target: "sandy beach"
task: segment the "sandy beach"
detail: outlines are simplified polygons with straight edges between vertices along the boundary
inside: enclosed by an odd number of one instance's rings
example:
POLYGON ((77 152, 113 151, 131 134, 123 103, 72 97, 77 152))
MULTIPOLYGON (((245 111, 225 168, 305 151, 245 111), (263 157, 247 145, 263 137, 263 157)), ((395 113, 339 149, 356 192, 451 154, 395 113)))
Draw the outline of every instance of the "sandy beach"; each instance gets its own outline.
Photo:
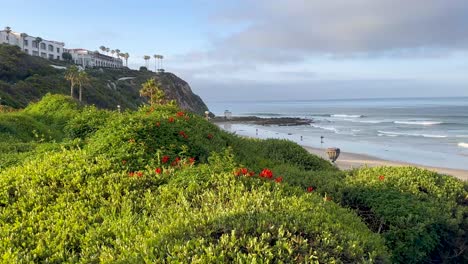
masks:
MULTIPOLYGON (((378 158, 374 156, 362 154, 347 152, 343 152, 343 148, 336 163, 336 164, 340 169, 345 170, 367 166, 367 167, 388 166, 413 166, 426 169, 437 172, 443 174, 450 175, 460 179, 466 181, 468 180, 468 170, 458 169, 454 169, 448 168, 427 166, 413 163, 409 163, 397 161, 392 161, 378 158)), ((328 157, 326 153, 326 149, 316 148, 308 146, 302 145, 300 143, 296 142, 303 147, 309 152, 316 155, 328 160, 328 157)), ((230 124, 232 125, 236 124, 253 125, 249 122, 216 122, 216 121, 212 123, 215 123, 223 129, 222 125, 226 124, 230 124)), ((254 138, 262 138, 250 135, 240 135, 242 136, 254 138)))
MULTIPOLYGON (((455 169, 434 167, 420 165, 416 164, 401 162, 385 160, 370 156, 356 153, 341 152, 341 153, 336 163, 339 168, 345 170, 366 166, 370 167, 383 166, 413 166, 426 169, 440 173, 450 175, 463 180, 468 180, 468 171, 455 169)), ((323 158, 328 160, 327 154, 325 149, 315 148, 303 146, 306 150, 313 154, 317 155, 323 158)))

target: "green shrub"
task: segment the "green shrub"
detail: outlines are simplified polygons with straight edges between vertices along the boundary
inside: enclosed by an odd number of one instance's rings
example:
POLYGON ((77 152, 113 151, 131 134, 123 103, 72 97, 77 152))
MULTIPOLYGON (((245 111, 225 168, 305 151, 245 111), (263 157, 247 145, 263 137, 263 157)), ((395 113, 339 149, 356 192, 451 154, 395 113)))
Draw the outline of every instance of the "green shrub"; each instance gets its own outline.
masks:
POLYGON ((114 164, 104 157, 94 156, 79 150, 70 150, 44 157, 19 167, 9 169, 0 174, 0 215, 2 239, 0 250, 3 259, 8 262, 226 262, 276 261, 281 262, 387 262, 386 250, 379 236, 371 233, 363 223, 352 213, 331 202, 324 202, 321 197, 286 185, 237 178, 232 174, 233 158, 228 155, 210 157, 210 164, 176 168, 164 167, 163 173, 157 174, 149 167, 142 171, 142 177, 129 177, 126 171, 117 171, 121 164, 114 164))
POLYGON ((392 250, 393 256, 393 261, 401 263, 418 263, 425 261, 460 263, 468 260, 467 243, 468 211, 466 206, 468 195, 466 183, 449 176, 440 175, 429 171, 412 167, 393 168, 388 166, 378 168, 366 168, 354 171, 345 180, 346 187, 342 189, 342 204, 355 209, 366 221, 371 229, 382 234, 386 241, 388 248, 392 250))

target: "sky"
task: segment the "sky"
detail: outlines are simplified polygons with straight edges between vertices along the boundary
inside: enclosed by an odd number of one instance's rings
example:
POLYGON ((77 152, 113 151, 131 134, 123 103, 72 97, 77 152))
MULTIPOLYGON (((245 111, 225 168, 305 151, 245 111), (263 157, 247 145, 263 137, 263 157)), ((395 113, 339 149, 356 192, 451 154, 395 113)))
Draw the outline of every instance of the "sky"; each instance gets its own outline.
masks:
MULTIPOLYGON (((145 64, 143 55, 164 54, 164 68, 186 80, 195 92, 206 101, 310 100, 325 99, 413 97, 451 97, 468 96, 468 1, 462 0, 291 0, 175 0, 168 1, 151 0, 82 0, 78 1, 56 0, 0 0, 1 12, 0 27, 10 26, 13 30, 48 39, 66 42, 66 48, 83 48, 96 51, 100 45, 130 53, 129 66, 136 69, 145 64)), ((150 69, 155 66, 152 59, 150 69)))

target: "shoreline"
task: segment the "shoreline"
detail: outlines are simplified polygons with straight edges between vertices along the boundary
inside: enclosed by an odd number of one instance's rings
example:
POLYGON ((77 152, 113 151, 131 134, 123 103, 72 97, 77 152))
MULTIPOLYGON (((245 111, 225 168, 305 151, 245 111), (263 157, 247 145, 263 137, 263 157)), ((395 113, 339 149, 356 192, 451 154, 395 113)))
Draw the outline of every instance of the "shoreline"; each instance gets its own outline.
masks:
MULTIPOLYGON (((468 170, 446 168, 440 167, 427 166, 418 164, 396 161, 385 160, 380 158, 364 154, 353 153, 347 152, 341 152, 339 157, 335 163, 341 170, 346 170, 363 167, 391 166, 396 167, 412 166, 425 169, 439 173, 449 175, 457 178, 461 180, 468 181, 468 170)), ((310 153, 321 157, 328 160, 328 157, 326 153, 326 149, 317 148, 301 145, 305 149, 310 153)))
MULTIPOLYGON (((393 161, 379 158, 371 155, 348 152, 341 152, 336 164, 341 170, 346 170, 363 167, 392 166, 397 167, 412 166, 437 172, 437 173, 449 175, 464 181, 468 181, 468 170, 447 168, 442 167, 430 166, 413 163, 398 161, 393 161)), ((325 148, 320 148, 303 145, 297 142, 296 143, 305 149, 310 153, 316 155, 325 159, 325 160, 329 160, 325 148)), ((231 121, 226 122, 217 122, 213 120, 213 123, 223 130, 227 131, 221 126, 226 123, 233 124, 240 124, 249 125, 248 123, 231 121)), ((242 135, 238 135, 240 136, 258 139, 262 139, 261 137, 242 135)))

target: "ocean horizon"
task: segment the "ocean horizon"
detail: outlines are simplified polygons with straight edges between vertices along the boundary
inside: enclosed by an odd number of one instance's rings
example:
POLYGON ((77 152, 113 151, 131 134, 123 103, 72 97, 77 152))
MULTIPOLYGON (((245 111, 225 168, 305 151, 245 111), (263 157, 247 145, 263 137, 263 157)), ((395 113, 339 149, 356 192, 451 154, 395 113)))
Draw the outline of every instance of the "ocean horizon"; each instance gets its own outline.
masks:
POLYGON ((240 124, 228 125, 225 129, 237 134, 265 138, 284 138, 306 146, 322 148, 331 147, 338 147, 345 152, 364 154, 388 160, 406 162, 429 166, 459 169, 468 169, 468 97, 432 97, 430 98, 382 98, 348 99, 300 100, 250 101, 227 101, 207 102, 209 108, 216 115, 222 116, 225 110, 231 111, 234 116, 285 117, 296 117, 312 119, 313 123, 309 126, 286 127, 280 126, 260 126, 240 124))

